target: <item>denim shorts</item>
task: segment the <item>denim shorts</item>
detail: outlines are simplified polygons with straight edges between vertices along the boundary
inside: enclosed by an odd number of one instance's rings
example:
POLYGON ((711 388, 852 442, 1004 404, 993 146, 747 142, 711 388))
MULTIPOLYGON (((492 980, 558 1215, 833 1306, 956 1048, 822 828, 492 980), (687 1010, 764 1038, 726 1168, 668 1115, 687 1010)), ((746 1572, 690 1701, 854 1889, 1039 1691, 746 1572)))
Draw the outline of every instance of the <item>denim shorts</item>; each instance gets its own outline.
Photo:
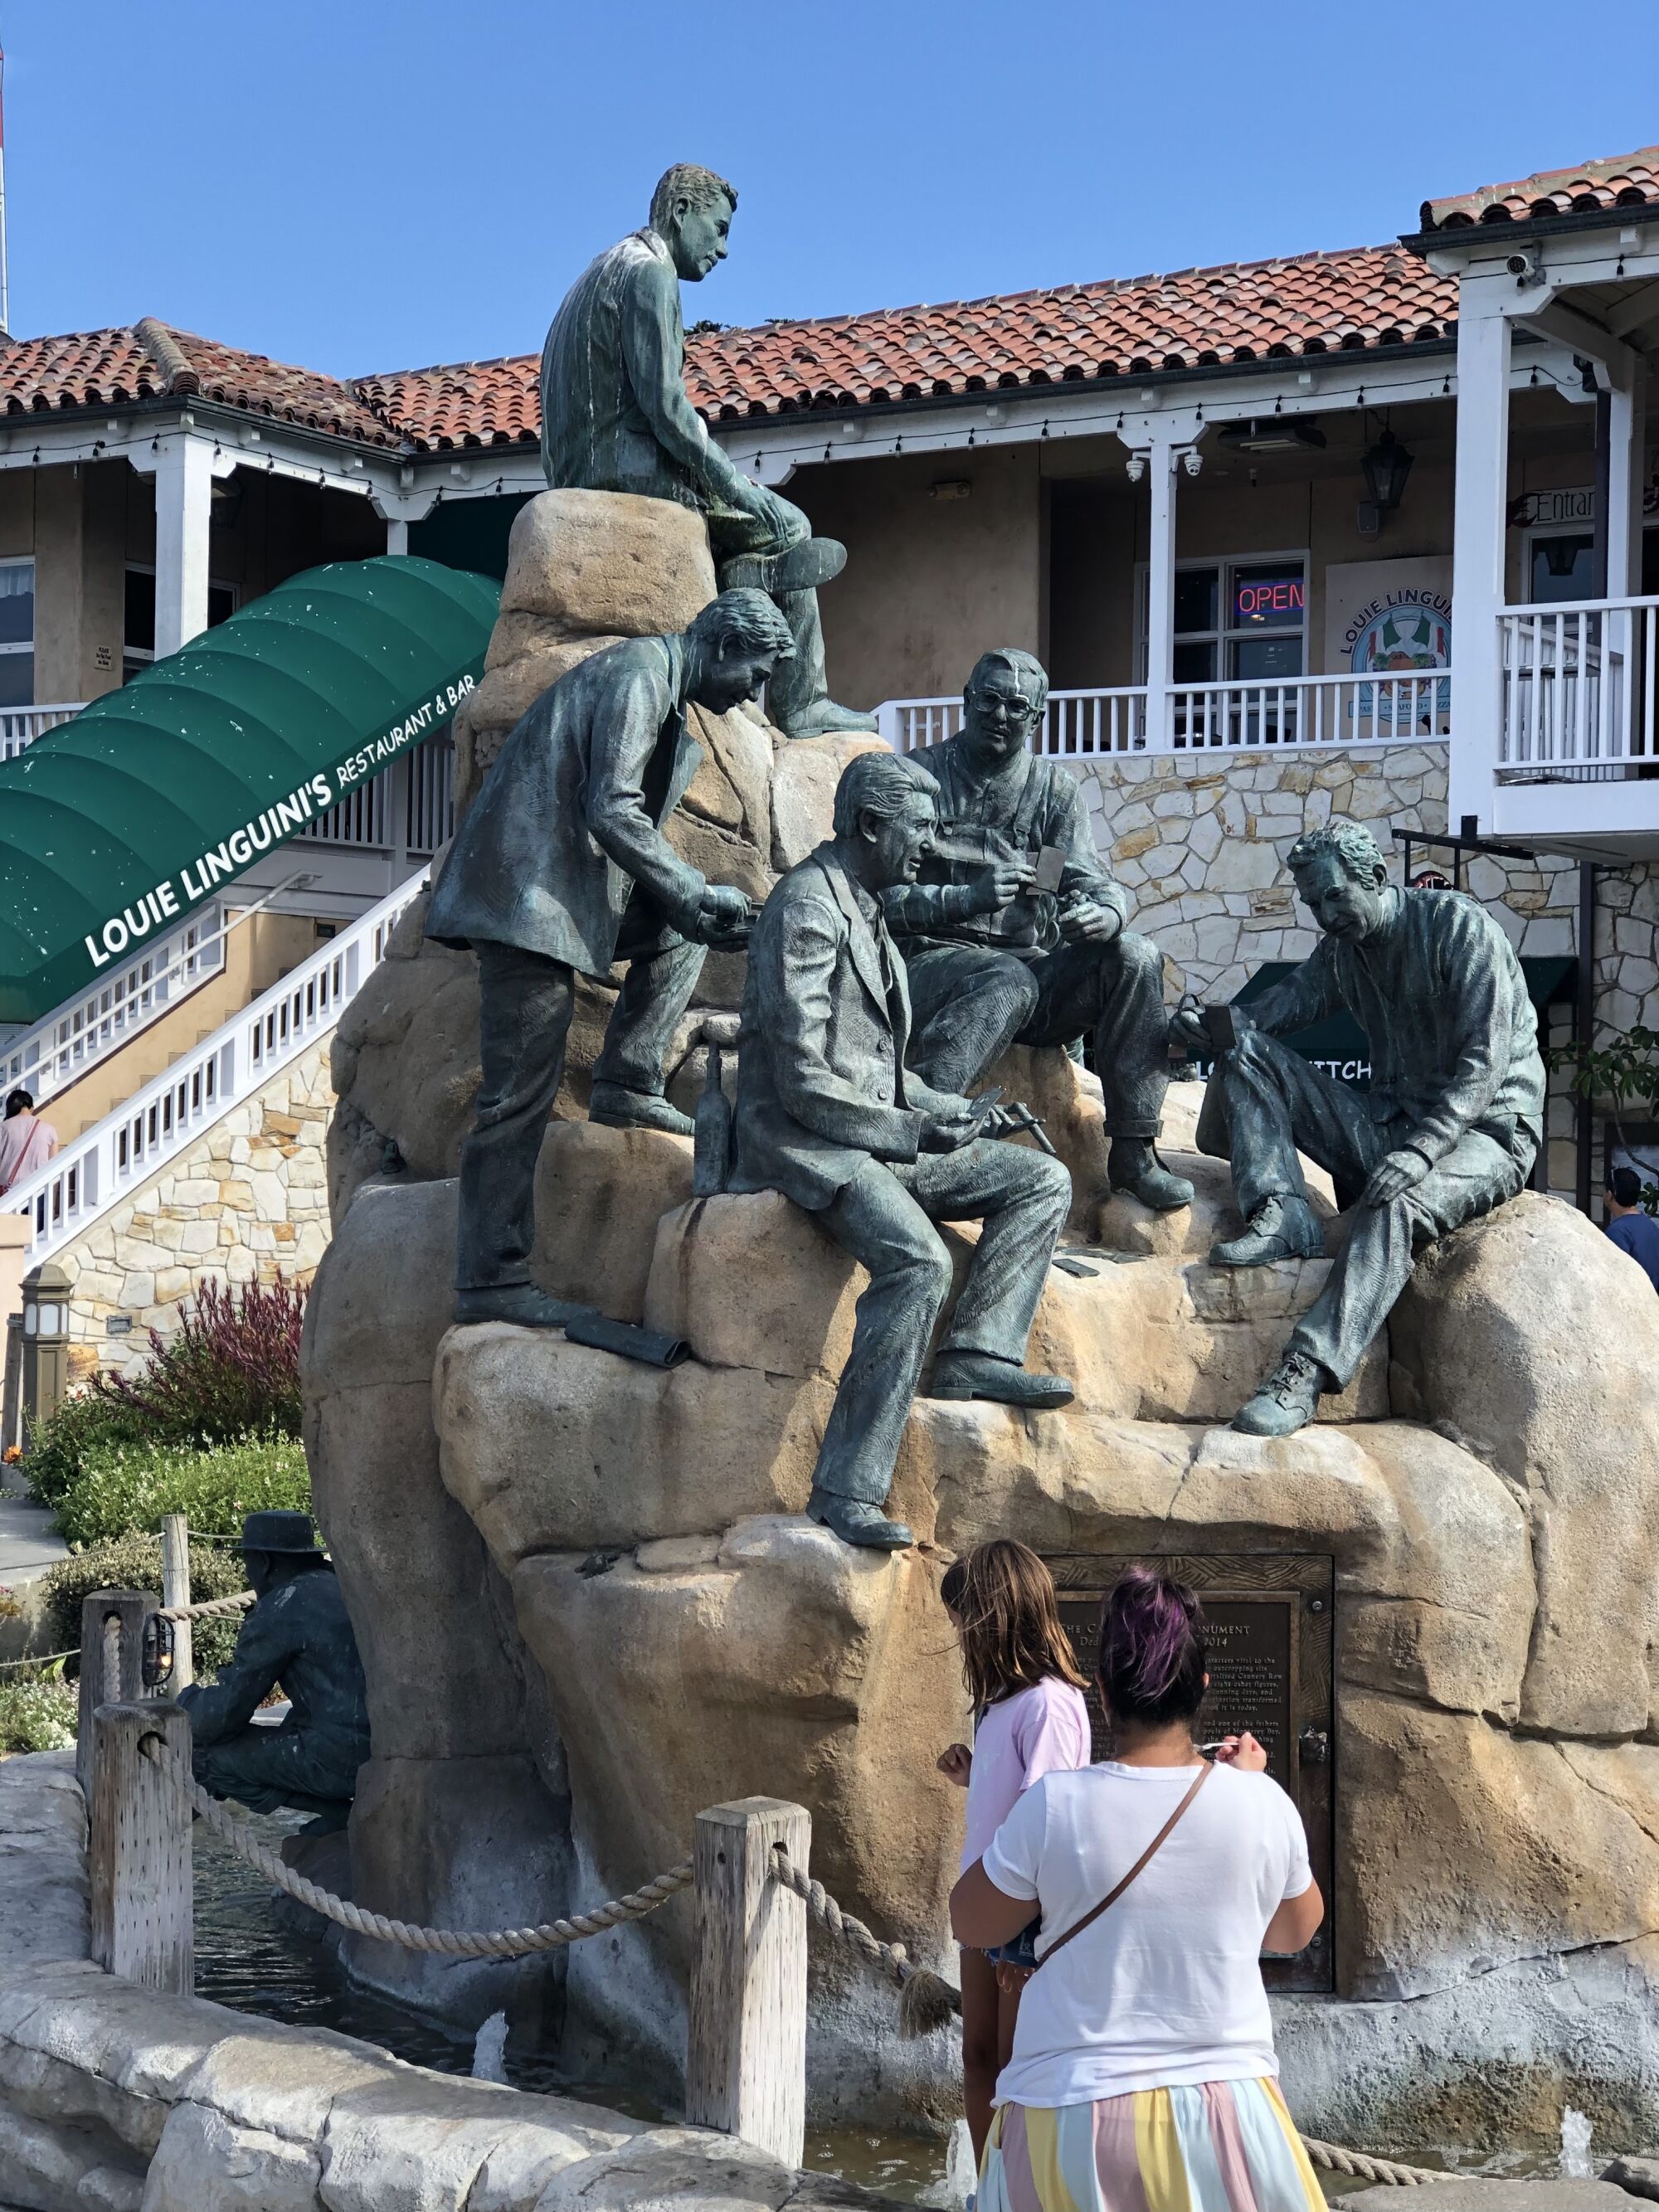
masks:
POLYGON ((1036 1940, 1042 1929, 1042 1917, 1039 1914, 1014 1938, 1000 1946, 987 1948, 984 1954, 994 1964, 1006 1964, 1028 1971, 1035 1971, 1038 1962, 1035 1948, 1036 1940))

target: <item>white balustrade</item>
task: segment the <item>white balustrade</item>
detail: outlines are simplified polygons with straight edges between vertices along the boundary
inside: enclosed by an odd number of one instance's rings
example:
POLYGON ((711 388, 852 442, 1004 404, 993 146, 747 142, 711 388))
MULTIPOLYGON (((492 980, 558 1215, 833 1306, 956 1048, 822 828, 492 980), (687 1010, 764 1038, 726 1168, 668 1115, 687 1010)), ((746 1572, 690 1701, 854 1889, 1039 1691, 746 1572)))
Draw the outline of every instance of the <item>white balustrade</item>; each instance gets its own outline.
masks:
POLYGON ((1589 602, 1535 605, 1505 610, 1499 617, 1501 701, 1498 780, 1507 782, 1623 781, 1656 762, 1656 678, 1659 663, 1659 598, 1647 597, 1589 602))
POLYGON ((0 761, 15 758, 41 735, 80 714, 85 702, 68 702, 0 709, 0 761))
MULTIPOLYGON (((1450 733, 1451 672, 1443 670, 1364 676, 1342 675, 1175 686, 1168 696, 1169 726, 1160 733, 1148 727, 1146 687, 1131 686, 1053 691, 1032 749, 1044 757, 1075 759, 1148 751, 1162 753, 1286 746, 1325 748, 1446 740, 1450 733)), ((880 732, 897 751, 909 752, 957 734, 963 719, 960 696, 889 701, 877 711, 880 732)))
POLYGON ((392 931, 425 878, 416 874, 307 959, 99 1123, 64 1146, 47 1166, 4 1194, 5 1210, 28 1213, 33 1227, 27 1264, 37 1265, 87 1228, 335 1025, 345 1005, 383 959, 392 931))
POLYGON ((214 903, 148 946, 143 953, 104 975, 88 993, 64 1005, 0 1049, 5 1090, 21 1085, 42 1104, 121 1047, 225 964, 223 908, 214 903))

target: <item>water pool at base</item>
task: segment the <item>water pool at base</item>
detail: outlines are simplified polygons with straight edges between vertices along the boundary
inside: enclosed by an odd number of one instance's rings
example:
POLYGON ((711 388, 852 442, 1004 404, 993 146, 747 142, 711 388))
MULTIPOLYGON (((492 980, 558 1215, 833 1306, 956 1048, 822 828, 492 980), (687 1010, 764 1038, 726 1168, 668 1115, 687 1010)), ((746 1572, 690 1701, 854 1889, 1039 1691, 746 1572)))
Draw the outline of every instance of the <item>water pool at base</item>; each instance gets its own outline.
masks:
MULTIPOLYGON (((194 1836, 197 1994, 241 2011, 295 2025, 326 2028, 360 2039, 404 2061, 450 2075, 471 2075, 473 2041, 352 1985, 325 1943, 299 1930, 268 1884, 198 1823, 194 1836)), ((808 2127, 805 2166, 901 2201, 935 2206, 961 2205, 961 2190, 946 2184, 947 2142, 896 2134, 808 2127)), ((544 2055, 516 2050, 509 2039, 505 2071, 516 2088, 575 2097, 645 2121, 672 2118, 641 2094, 564 2077, 544 2055)), ((1553 2158, 1477 2160, 1470 2154, 1416 2151, 1410 2161, 1462 2172, 1553 2178, 1558 2169, 1553 2158)), ((1327 2197, 1334 2199, 1366 2185, 1328 2173, 1320 2175, 1327 2197)), ((302 1823, 264 1819, 252 1822, 272 1843, 302 1823)))

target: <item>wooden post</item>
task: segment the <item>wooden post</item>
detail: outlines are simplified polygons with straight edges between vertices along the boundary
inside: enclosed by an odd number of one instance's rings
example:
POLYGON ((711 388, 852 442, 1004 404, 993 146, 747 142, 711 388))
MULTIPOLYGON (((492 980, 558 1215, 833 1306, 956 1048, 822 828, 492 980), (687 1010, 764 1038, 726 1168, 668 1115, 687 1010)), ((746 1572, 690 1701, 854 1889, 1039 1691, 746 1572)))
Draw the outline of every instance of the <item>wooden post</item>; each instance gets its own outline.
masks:
MULTIPOLYGON (((191 1601, 191 1574, 186 1515, 173 1514, 162 1517, 161 1527, 162 1561, 162 1603, 167 1609, 189 1607, 191 1601)), ((168 1687, 173 1692, 194 1682, 192 1623, 185 1620, 173 1623, 174 1662, 168 1687)))
POLYGON ((88 1593, 82 1602, 76 1773, 90 1807, 94 1729, 93 1716, 101 1705, 139 1698, 143 1696, 143 1635, 145 1617, 159 1608, 159 1599, 151 1592, 106 1589, 88 1593))
POLYGON ((102 1705, 93 1717, 94 1758, 88 1850, 92 1959, 106 1971, 153 1990, 187 1996, 193 1993, 193 1926, 191 1805, 140 1747, 147 1739, 158 1739, 190 1764, 191 1729, 185 1711, 168 1701, 151 1699, 102 1705))
POLYGON ((782 1842, 797 1869, 807 1869, 811 1833, 811 1815, 801 1807, 769 1798, 755 1797, 705 1810, 696 1819, 695 1842, 695 1936, 690 1997, 686 2098, 687 2121, 737 2135, 797 2169, 804 2156, 807 1954, 806 1909, 801 1899, 769 1878, 774 1844, 782 1842))

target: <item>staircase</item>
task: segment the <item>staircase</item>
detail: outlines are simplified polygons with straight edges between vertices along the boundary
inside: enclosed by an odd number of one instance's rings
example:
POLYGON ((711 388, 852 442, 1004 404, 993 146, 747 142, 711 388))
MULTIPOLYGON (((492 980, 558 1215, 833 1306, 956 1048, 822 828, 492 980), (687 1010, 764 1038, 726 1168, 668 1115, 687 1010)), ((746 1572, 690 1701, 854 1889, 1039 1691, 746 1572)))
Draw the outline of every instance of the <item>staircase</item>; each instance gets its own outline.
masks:
MULTIPOLYGON (((65 1144, 48 1166, 5 1194, 6 1210, 26 1212, 31 1220, 27 1265, 35 1267, 77 1238, 333 1029, 344 1006, 380 962, 396 922, 417 893, 426 872, 422 868, 343 932, 325 943, 258 998, 205 1035, 101 1119, 65 1144)), ((162 989, 159 975, 124 999, 123 1005, 162 989)), ((82 1024, 92 1051, 109 1015, 100 1015, 96 1024, 82 1024)), ((187 970, 195 951, 185 947, 168 965, 187 970)), ((6 1052, 7 1066, 23 1044, 20 1039, 6 1052)), ((47 1056, 52 1067, 65 1055, 47 1056)), ((78 1074, 82 1064, 64 1060, 78 1074)))

